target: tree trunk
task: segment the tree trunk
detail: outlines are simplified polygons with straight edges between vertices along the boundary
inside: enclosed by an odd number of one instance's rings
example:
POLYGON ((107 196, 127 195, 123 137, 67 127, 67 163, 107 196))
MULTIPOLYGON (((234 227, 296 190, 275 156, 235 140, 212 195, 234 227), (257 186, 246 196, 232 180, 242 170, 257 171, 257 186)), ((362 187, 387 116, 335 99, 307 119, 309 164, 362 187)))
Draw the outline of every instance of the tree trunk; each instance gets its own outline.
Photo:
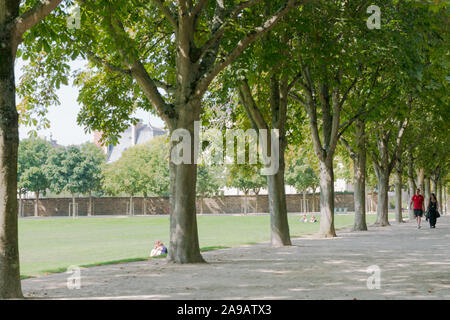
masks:
MULTIPOLYGON (((170 165, 171 187, 171 194, 170 201, 171 205, 170 228, 170 245, 168 257, 169 260, 176 263, 199 263, 204 262, 200 252, 196 216, 196 188, 197 166, 193 160, 194 150, 194 145, 193 141, 194 133, 194 121, 199 119, 198 113, 194 111, 198 108, 186 105, 184 109, 181 109, 177 121, 171 129, 171 135, 175 129, 182 129, 187 130, 191 138, 190 148, 191 154, 191 160, 186 163, 175 164, 171 158, 170 165)), ((171 148, 171 155, 177 143, 172 141, 171 148)))
POLYGON ((92 216, 92 191, 89 191, 89 197, 88 212, 88 216, 92 216))
POLYGON ((387 170, 379 169, 374 168, 376 173, 378 182, 378 189, 377 218, 375 224, 382 226, 386 226, 390 225, 388 219, 388 196, 389 178, 389 174, 387 170))
POLYGON ((35 201, 34 216, 37 217, 39 216, 39 191, 38 191, 36 192, 35 193, 35 201))
MULTIPOLYGON (((410 158, 408 162, 408 175, 409 193, 408 206, 410 203, 411 199, 416 192, 417 187, 415 181, 414 177, 413 162, 411 158, 410 158)), ((413 208, 409 208, 409 219, 410 221, 414 221, 415 218, 413 212, 413 208)))
POLYGON ((143 215, 146 215, 146 196, 144 196, 143 199, 143 215))
POLYGON ((365 135, 365 125, 363 121, 357 119, 356 124, 356 138, 358 146, 358 149, 355 153, 353 158, 354 168, 354 203, 355 207, 354 224, 352 230, 355 231, 367 231, 366 214, 366 202, 365 204, 366 196, 365 186, 366 172, 366 155, 364 133, 365 135))
POLYGON ((130 198, 129 213, 127 213, 131 216, 135 215, 134 214, 134 206, 133 197, 131 194, 130 198))
POLYGON ((436 179, 432 179, 433 188, 433 192, 436 196, 437 198, 437 184, 438 186, 437 181, 436 179))
POLYGON ((23 199, 22 194, 23 193, 19 192, 19 203, 18 216, 21 217, 23 216, 23 209, 22 211, 23 203, 23 199))
POLYGON ((442 181, 439 181, 438 186, 438 194, 436 195, 438 203, 439 208, 439 212, 441 213, 443 212, 442 209, 443 208, 442 201, 442 188, 443 190, 442 185, 442 181))
POLYGON ((365 192, 365 159, 358 159, 359 157, 354 159, 354 195, 355 213, 354 220, 353 231, 367 231, 366 215, 365 192))
POLYGON ((280 154, 280 167, 278 171, 275 175, 267 175, 268 187, 271 227, 271 242, 272 246, 287 246, 291 244, 288 220, 286 202, 284 175, 284 168, 281 163, 284 156, 280 154))
POLYGON ((320 161, 320 210, 321 214, 319 236, 325 238, 332 237, 336 237, 334 225, 334 176, 332 159, 331 156, 329 161, 325 162, 320 161))
POLYGON ((302 204, 303 209, 303 213, 306 213, 307 212, 306 207, 306 192, 304 189, 302 193, 303 195, 303 206, 302 204))
POLYGON ((417 176, 417 187, 420 188, 420 189, 423 195, 423 193, 425 188, 424 184, 425 174, 424 168, 421 168, 416 170, 417 176))
POLYGON ((73 193, 72 196, 72 217, 75 218, 77 216, 76 203, 75 197, 73 193))
POLYGON ((0 299, 13 298, 22 298, 20 279, 19 254, 18 243, 18 222, 17 191, 17 156, 19 139, 18 126, 18 114, 16 110, 15 95, 14 63, 12 43, 9 33, 6 35, 2 33, 4 27, 5 19, 9 19, 8 14, 14 14, 13 10, 2 8, 0 15, 0 127, 0 299))
POLYGON ((424 190, 425 204, 425 208, 428 208, 431 192, 430 177, 425 177, 424 182, 424 190))
POLYGON ((443 209, 444 214, 446 215, 448 211, 447 204, 447 189, 445 188, 443 188, 443 195, 444 199, 442 200, 444 200, 443 209))
POLYGON ((396 170, 395 191, 395 203, 396 209, 395 213, 396 221, 397 223, 401 223, 403 222, 402 213, 402 174, 401 170, 399 171, 396 170))
POLYGON ((312 204, 311 209, 312 207, 312 212, 316 212, 315 204, 315 200, 316 196, 315 187, 313 187, 312 190, 312 198, 311 202, 312 204))
POLYGON ((204 210, 203 212, 203 197, 199 197, 200 203, 201 214, 203 214, 204 210))

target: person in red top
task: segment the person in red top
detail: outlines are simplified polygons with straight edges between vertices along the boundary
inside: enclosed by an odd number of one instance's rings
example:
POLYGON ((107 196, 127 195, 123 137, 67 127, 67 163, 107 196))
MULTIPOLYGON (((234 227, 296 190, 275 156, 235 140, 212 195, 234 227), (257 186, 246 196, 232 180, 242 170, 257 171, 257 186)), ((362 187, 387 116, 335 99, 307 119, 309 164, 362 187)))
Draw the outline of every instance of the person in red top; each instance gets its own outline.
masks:
POLYGON ((421 227, 421 218, 423 215, 424 210, 425 212, 424 201, 424 197, 420 194, 421 190, 417 189, 415 194, 412 198, 410 204, 410 208, 413 204, 414 213, 417 222, 418 228, 419 230, 421 227))

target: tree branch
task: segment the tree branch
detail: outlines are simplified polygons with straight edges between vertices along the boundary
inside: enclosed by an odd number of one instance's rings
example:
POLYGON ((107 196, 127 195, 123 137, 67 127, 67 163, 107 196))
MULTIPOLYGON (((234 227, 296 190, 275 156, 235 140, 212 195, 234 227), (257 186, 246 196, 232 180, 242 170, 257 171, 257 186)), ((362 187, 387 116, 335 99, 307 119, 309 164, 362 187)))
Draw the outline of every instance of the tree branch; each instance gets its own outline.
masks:
POLYGON ((178 29, 178 24, 176 15, 172 12, 170 8, 164 5, 164 0, 152 0, 153 3, 161 10, 164 15, 172 25, 175 31, 176 33, 178 29))
POLYGON ((409 118, 406 118, 400 126, 398 134, 396 140, 396 148, 389 164, 389 172, 391 172, 394 168, 396 161, 400 160, 400 156, 402 148, 402 139, 409 122, 409 118))
POLYGON ((296 93, 294 92, 290 92, 289 94, 289 98, 290 97, 296 101, 299 102, 304 105, 306 104, 305 100, 296 93))
MULTIPOLYGON (((119 49, 119 52, 124 62, 129 68, 132 76, 137 82, 146 96, 155 108, 161 118, 168 124, 169 128, 173 125, 176 115, 174 106, 165 102, 162 96, 157 89, 157 81, 156 81, 150 77, 145 67, 136 55, 133 50, 128 50, 133 53, 126 54, 123 50, 119 49)), ((114 9, 110 6, 110 13, 108 17, 109 33, 114 38, 118 36, 122 40, 126 47, 131 48, 134 46, 133 42, 125 31, 123 26, 117 18, 113 21, 113 13, 114 9)))
POLYGON ((295 0, 287 0, 283 6, 271 17, 267 20, 260 26, 250 32, 247 36, 240 40, 235 48, 225 57, 220 62, 213 66, 211 68, 205 75, 198 85, 195 91, 199 95, 203 94, 207 89, 211 81, 226 67, 231 63, 252 43, 275 26, 283 16, 287 14, 295 5, 299 5, 314 0, 304 0, 297 4, 295 0))
POLYGON ((349 143, 346 139, 342 137, 339 141, 341 142, 341 143, 345 148, 350 155, 350 156, 352 159, 355 155, 355 150, 351 147, 349 143))
POLYGON ((12 26, 13 44, 13 50, 14 56, 18 46, 22 40, 22 37, 25 32, 30 29, 42 20, 54 10, 63 0, 46 0, 40 2, 33 7, 29 10, 24 13, 14 21, 14 25, 12 26))
POLYGON ((192 10, 192 14, 196 19, 199 16, 204 7, 209 1, 210 0, 199 0, 197 4, 196 4, 192 10))
POLYGON ((248 115, 252 122, 256 125, 257 129, 268 129, 268 126, 262 115, 253 98, 250 87, 249 87, 247 79, 243 79, 245 80, 240 81, 238 88, 241 101, 248 115))
POLYGON ((119 73, 126 76, 131 76, 131 71, 129 70, 123 69, 114 65, 95 55, 95 54, 88 50, 86 50, 86 53, 90 61, 91 61, 99 65, 101 65, 111 71, 119 73))
POLYGON ((358 78, 356 76, 355 78, 351 84, 347 89, 342 97, 341 101, 339 103, 340 107, 342 107, 345 101, 346 101, 351 90, 355 85, 357 81, 358 78))

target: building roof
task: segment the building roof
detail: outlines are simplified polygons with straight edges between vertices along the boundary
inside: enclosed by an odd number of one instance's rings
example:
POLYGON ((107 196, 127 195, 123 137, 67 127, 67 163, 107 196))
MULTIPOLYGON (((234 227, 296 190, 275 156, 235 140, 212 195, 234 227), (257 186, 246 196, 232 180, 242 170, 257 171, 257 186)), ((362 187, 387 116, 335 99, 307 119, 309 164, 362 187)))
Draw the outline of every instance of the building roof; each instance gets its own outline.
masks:
POLYGON ((154 137, 166 134, 166 131, 162 129, 154 127, 149 124, 145 124, 141 122, 131 126, 124 132, 121 135, 118 142, 115 146, 111 145, 107 146, 106 150, 107 158, 107 163, 111 163, 119 160, 123 152, 134 145, 144 143, 149 141, 153 139, 154 137))

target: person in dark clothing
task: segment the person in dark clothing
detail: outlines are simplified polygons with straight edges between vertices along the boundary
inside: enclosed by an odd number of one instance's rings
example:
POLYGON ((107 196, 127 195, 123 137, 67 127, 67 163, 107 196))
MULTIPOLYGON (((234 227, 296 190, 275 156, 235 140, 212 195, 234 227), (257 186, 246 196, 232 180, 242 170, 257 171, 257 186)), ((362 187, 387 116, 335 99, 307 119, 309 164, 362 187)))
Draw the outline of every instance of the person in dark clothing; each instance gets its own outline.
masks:
POLYGON ((427 211, 427 220, 429 220, 430 226, 430 228, 435 228, 436 222, 438 217, 440 216, 438 210, 438 202, 434 193, 432 193, 430 197, 430 199, 427 211))

